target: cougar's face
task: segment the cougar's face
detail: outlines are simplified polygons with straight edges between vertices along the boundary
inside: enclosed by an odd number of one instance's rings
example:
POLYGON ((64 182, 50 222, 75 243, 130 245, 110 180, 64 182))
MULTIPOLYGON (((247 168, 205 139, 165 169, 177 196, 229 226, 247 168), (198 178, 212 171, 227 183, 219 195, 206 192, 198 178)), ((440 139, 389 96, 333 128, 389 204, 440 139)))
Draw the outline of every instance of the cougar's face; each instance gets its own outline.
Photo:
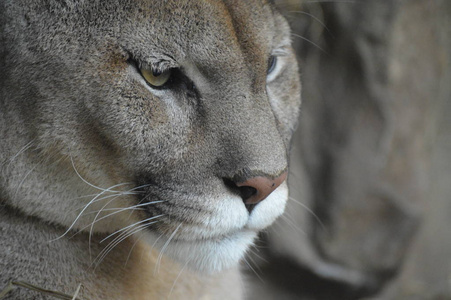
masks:
POLYGON ((165 1, 147 1, 87 2, 62 8, 55 4, 55 9, 24 8, 24 15, 28 16, 23 42, 31 45, 25 54, 8 53, 15 60, 7 80, 16 92, 10 92, 9 101, 21 102, 26 97, 31 98, 21 110, 20 119, 14 126, 22 129, 34 148, 21 158, 36 167, 24 181, 43 189, 40 194, 26 192, 27 183, 20 188, 22 197, 15 197, 12 202, 27 212, 78 230, 113 233, 109 240, 118 242, 129 234, 145 239, 165 253, 199 270, 214 271, 233 265, 242 257, 258 231, 272 223, 283 211, 288 194, 286 182, 288 145, 297 116, 300 95, 296 62, 290 43, 289 29, 281 16, 265 0, 165 1), (18 69, 26 67, 33 69, 19 80, 18 69), (32 25, 39 20, 44 24, 37 28, 32 25))

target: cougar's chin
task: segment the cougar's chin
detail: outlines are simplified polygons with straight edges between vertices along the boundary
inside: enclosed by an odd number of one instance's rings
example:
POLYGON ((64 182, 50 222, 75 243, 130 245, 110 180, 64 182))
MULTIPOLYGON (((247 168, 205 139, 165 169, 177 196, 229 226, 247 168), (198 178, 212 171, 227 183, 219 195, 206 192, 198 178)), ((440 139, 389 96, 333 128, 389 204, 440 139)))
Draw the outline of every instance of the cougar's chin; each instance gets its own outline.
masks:
POLYGON ((257 232, 250 230, 242 230, 237 232, 223 236, 209 239, 192 241, 176 240, 170 240, 170 237, 161 237, 156 239, 152 235, 148 235, 149 241, 165 255, 180 263, 183 268, 187 267, 193 270, 208 274, 218 272, 235 266, 244 256, 247 250, 257 236, 257 232))

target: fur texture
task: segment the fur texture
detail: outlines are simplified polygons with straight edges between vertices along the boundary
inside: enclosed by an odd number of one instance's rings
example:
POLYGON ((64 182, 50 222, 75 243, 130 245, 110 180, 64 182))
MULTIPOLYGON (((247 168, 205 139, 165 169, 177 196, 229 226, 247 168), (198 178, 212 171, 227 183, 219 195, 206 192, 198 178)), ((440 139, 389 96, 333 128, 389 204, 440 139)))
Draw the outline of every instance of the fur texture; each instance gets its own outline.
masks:
MULTIPOLYGON (((57 1, 1 0, 0 5, 0 128, 1 198, 0 219, 0 286, 11 280, 22 280, 50 289, 71 293, 80 282, 84 287, 82 296, 89 299, 106 299, 217 298, 224 294, 237 299, 243 296, 237 266, 259 231, 269 225, 283 212, 287 196, 287 187, 285 182, 249 213, 238 191, 226 184, 229 179, 256 176, 276 177, 287 169, 287 150, 300 104, 299 79, 287 24, 267 0, 205 0, 57 1), (160 88, 150 86, 140 74, 142 68, 163 72, 173 69, 170 85, 160 88), (271 56, 277 57, 275 68, 268 75, 268 66, 271 56)), ((27 298, 30 292, 15 290, 10 299, 27 298)))

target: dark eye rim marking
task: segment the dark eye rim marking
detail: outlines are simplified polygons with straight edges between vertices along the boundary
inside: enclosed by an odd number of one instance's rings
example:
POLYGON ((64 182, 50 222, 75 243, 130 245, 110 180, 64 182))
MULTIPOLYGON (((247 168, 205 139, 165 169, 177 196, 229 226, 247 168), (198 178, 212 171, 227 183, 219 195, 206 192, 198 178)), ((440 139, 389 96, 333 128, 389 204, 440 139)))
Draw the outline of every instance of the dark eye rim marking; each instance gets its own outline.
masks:
POLYGON ((135 59, 130 58, 126 61, 135 68, 142 78, 151 89, 156 90, 169 90, 183 92, 181 91, 186 91, 188 96, 193 97, 199 97, 200 95, 194 82, 187 76, 185 74, 181 68, 169 68, 165 70, 161 70, 156 68, 149 68, 155 77, 162 74, 165 72, 170 72, 170 76, 166 83, 160 86, 155 86, 149 83, 143 75, 140 66, 141 64, 135 59))
POLYGON ((268 60, 267 76, 268 75, 270 75, 275 69, 277 64, 278 58, 276 55, 271 55, 268 60))

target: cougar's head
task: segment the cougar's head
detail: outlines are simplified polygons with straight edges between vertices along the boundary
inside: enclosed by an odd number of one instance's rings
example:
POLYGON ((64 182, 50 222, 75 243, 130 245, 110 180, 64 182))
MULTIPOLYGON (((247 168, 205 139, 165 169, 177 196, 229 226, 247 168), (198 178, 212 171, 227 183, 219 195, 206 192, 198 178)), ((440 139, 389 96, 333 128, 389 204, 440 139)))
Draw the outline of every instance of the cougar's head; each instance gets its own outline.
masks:
POLYGON ((297 118, 300 99, 298 72, 287 23, 267 0, 213 0, 54 1, 24 1, 2 3, 1 86, 0 119, 2 141, 0 157, 3 163, 0 189, 3 202, 24 212, 72 230, 111 234, 112 245, 131 235, 143 238, 164 253, 199 270, 216 271, 233 265, 242 257, 258 231, 272 223, 283 211, 288 194, 286 182, 288 144, 297 118))

